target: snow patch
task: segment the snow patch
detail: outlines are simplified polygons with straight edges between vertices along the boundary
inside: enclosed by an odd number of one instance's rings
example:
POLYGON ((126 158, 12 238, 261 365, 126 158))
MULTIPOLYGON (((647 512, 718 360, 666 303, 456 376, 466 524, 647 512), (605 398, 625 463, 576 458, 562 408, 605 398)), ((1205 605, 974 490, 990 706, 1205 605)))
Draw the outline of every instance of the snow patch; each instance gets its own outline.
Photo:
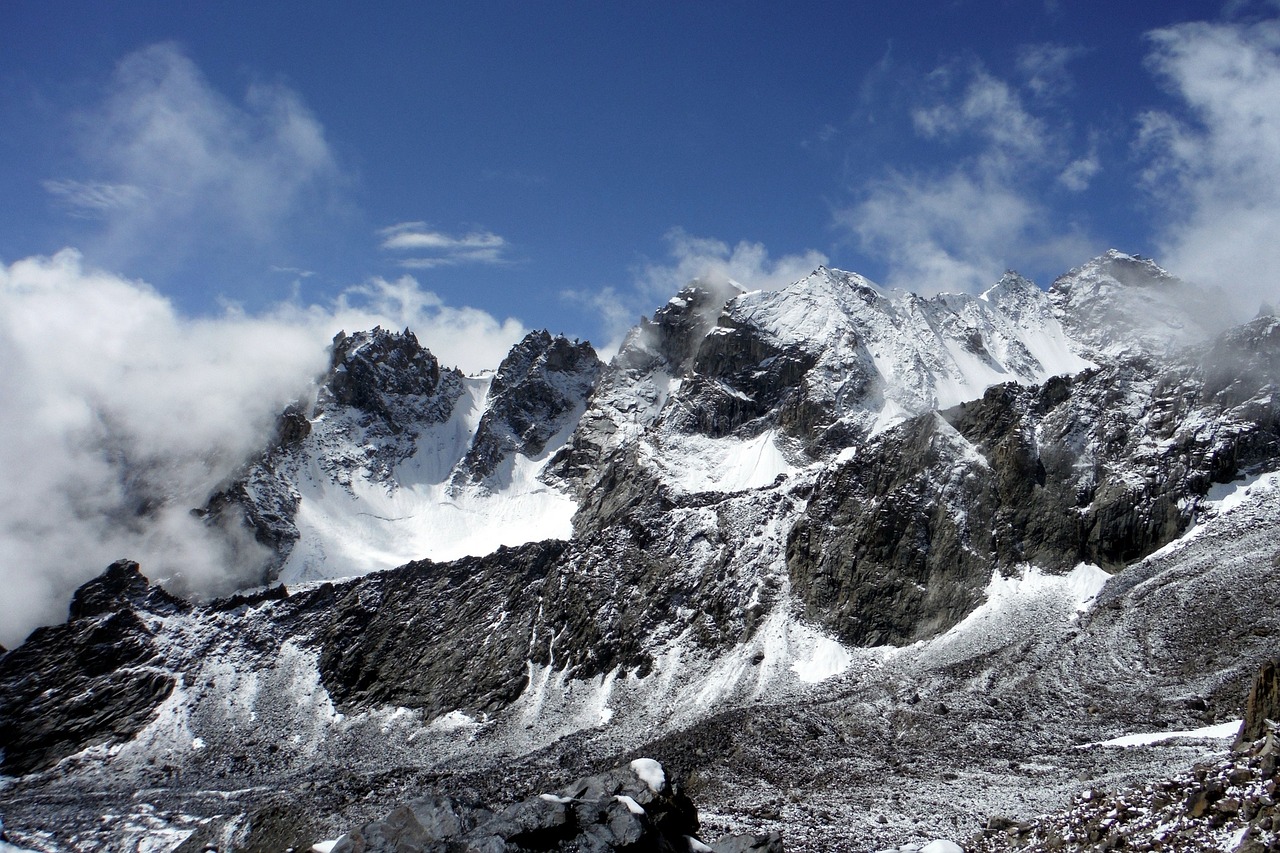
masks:
POLYGON ((852 664, 853 658, 849 651, 835 640, 827 637, 820 637, 815 641, 809 656, 803 660, 798 660, 790 667, 801 681, 808 683, 816 683, 845 672, 852 664))
POLYGON ((930 842, 920 849, 919 853, 964 853, 963 849, 957 844, 949 840, 939 839, 930 842))
POLYGON ((1223 484, 1216 484, 1211 487, 1204 501, 1204 505, 1215 508, 1219 513, 1231 512, 1264 493, 1275 491, 1280 483, 1280 472, 1270 472, 1223 484))
POLYGON ((781 475, 791 475, 796 471, 777 446, 777 432, 769 429, 757 437, 745 440, 734 438, 711 438, 697 434, 664 436, 652 460, 658 465, 666 480, 679 490, 686 493, 711 492, 732 493, 769 486, 781 475))
POLYGON ((449 422, 424 428, 416 439, 414 455, 396 466, 397 483, 373 482, 361 475, 352 476, 349 488, 336 484, 319 463, 312 461, 299 472, 297 488, 301 499, 295 520, 300 536, 278 578, 287 585, 357 576, 396 567, 417 559, 445 561, 491 553, 501 546, 514 546, 550 538, 569 539, 572 534, 572 518, 578 506, 572 497, 538 479, 550 458, 569 436, 571 427, 552 439, 537 459, 515 454, 500 489, 484 483, 452 484, 453 469, 465 455, 481 418, 489 380, 468 379, 449 422))
POLYGON ((1105 741, 1083 744, 1078 748, 1101 747, 1132 747, 1152 745, 1175 739, 1222 739, 1235 738, 1239 732, 1243 720, 1231 721, 1190 730, 1166 732, 1138 733, 1117 737, 1105 741))
POLYGON ((1200 516, 1183 534, 1146 557, 1143 562, 1149 562, 1169 555, 1181 550, 1204 535, 1214 521, 1252 512, 1280 489, 1280 472, 1268 472, 1247 477, 1227 483, 1213 485, 1199 504, 1200 516))
POLYGON ((1077 614, 1086 610, 1111 576, 1098 566, 1082 563, 1064 575, 1048 575, 1035 566, 1025 565, 1020 574, 1005 578, 997 569, 986 589, 986 601, 943 636, 952 636, 978 630, 989 622, 1001 620, 1010 613, 1022 610, 1028 600, 1049 595, 1063 599, 1077 614))
POLYGON ((660 793, 666 785, 665 773, 662 766, 658 761, 648 758, 637 758, 631 762, 630 767, 639 779, 646 784, 655 793, 660 793))
POLYGON ((644 815, 646 810, 630 796, 621 794, 615 795, 615 799, 626 807, 631 814, 636 815, 644 815))
POLYGON ((460 710, 453 710, 437 718, 430 723, 429 728, 437 731, 452 732, 464 729, 470 729, 479 727, 481 723, 460 710))

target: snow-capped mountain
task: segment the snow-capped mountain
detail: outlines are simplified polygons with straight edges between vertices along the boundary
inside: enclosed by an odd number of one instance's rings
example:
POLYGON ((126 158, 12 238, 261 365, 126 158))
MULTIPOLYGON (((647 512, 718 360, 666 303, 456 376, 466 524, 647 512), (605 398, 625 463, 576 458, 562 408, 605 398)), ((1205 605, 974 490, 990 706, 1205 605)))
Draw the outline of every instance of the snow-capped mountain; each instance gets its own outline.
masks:
POLYGON ((270 550, 262 559, 263 579, 290 583, 356 575, 400 565, 414 558, 450 559, 547 537, 568 537, 574 508, 571 498, 539 481, 538 474, 581 415, 586 398, 602 368, 591 346, 537 331, 524 337, 492 375, 469 377, 442 367, 409 330, 397 333, 380 329, 335 337, 329 370, 320 382, 314 404, 290 407, 282 416, 276 442, 210 501, 204 512, 209 522, 234 529, 247 524, 257 542, 270 550))
POLYGON ((1280 321, 1270 315, 1222 330, 1211 300, 1145 260, 1111 251, 1041 288, 1011 272, 980 296, 889 293, 858 275, 821 268, 792 286, 768 293, 694 282, 633 331, 607 367, 587 344, 533 332, 489 376, 467 377, 444 367, 407 331, 339 335, 314 397, 283 412, 275 440, 200 510, 208 523, 256 544, 267 587, 208 604, 172 598, 124 561, 78 592, 68 624, 41 629, 0 660, 0 771, 12 775, 6 824, 27 845, 79 850, 146 838, 157 848, 309 844, 377 819, 422 788, 506 801, 651 754, 705 806, 703 821, 724 833, 781 831, 790 849, 866 849, 979 832, 993 813, 1019 820, 1062 807, 1083 782, 1126 783, 1191 754, 1153 745, 1136 754, 1076 748, 1137 731, 1192 730, 1235 716, 1252 673, 1273 651, 1280 454, 1280 321))

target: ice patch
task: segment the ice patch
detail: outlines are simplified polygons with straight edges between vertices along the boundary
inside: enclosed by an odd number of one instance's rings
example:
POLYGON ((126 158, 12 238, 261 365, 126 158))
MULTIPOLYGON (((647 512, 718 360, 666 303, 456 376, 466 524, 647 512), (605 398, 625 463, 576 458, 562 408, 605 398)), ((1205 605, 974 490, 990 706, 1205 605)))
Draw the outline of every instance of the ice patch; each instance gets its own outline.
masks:
POLYGON ((847 670, 853 662, 853 657, 846 648, 832 638, 820 637, 815 642, 808 659, 795 661, 791 667, 801 681, 815 683, 840 674, 847 670))
POLYGON ((1130 734, 1099 742, 1084 744, 1078 748, 1101 747, 1131 747, 1151 745, 1175 739, 1222 739, 1235 738, 1240 729, 1243 720, 1235 720, 1192 730, 1130 734))
POLYGON ((331 853, 332 850, 337 844, 340 839, 334 839, 317 842, 310 847, 312 853, 331 853))
POLYGON ((451 732, 469 728, 475 728, 481 725, 478 721, 461 711, 455 710, 442 715, 431 722, 429 728, 444 732, 451 732))
POLYGON ((626 795, 615 795, 615 799, 626 807, 631 814, 636 815, 644 815, 646 810, 631 797, 626 795))
POLYGON ((630 767, 639 779, 647 784, 651 791, 659 794, 666 785, 665 773, 660 763, 653 759, 647 758, 638 758, 631 762, 630 767))
POLYGON ((730 493, 770 486, 781 475, 792 475, 796 470, 777 447, 777 431, 769 430, 754 438, 745 440, 728 437, 715 439, 699 435, 676 435, 664 437, 652 460, 662 471, 667 481, 683 492, 692 493, 716 491, 730 493))

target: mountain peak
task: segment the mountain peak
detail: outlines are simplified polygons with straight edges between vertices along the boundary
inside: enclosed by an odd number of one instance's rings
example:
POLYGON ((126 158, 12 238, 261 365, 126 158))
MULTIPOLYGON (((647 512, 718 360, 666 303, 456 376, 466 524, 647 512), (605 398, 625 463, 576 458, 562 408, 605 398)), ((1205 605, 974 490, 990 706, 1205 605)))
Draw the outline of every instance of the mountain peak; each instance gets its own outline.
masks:
POLYGON ((1101 255, 1059 277, 1050 287, 1049 296, 1066 329, 1090 353, 1109 353, 1114 355, 1133 350, 1162 353, 1206 340, 1229 324, 1226 301, 1218 290, 1188 283, 1167 272, 1151 259, 1111 249, 1101 255))

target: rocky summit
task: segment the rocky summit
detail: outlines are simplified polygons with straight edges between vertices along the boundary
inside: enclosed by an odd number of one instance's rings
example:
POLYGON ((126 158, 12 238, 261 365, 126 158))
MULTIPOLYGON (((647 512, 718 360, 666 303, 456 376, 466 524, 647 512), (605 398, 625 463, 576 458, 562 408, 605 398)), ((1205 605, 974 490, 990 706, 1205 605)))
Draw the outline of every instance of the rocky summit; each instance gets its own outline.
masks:
POLYGON ((857 274, 822 268, 781 290, 747 292, 729 282, 694 281, 633 330, 607 365, 588 343, 534 331, 491 372, 469 377, 442 364, 410 330, 339 333, 323 376, 280 415, 274 437, 192 511, 229 544, 234 573, 253 584, 221 600, 179 598, 125 558, 74 594, 65 623, 41 628, 0 659, 0 812, 7 841, 29 850, 699 850, 926 851, 1134 849, 1252 851, 1275 849, 1275 737, 1280 580, 1280 321, 1269 311, 1234 325, 1214 297, 1140 257, 1109 251, 1042 288, 1011 271, 980 295, 888 292, 857 274))

